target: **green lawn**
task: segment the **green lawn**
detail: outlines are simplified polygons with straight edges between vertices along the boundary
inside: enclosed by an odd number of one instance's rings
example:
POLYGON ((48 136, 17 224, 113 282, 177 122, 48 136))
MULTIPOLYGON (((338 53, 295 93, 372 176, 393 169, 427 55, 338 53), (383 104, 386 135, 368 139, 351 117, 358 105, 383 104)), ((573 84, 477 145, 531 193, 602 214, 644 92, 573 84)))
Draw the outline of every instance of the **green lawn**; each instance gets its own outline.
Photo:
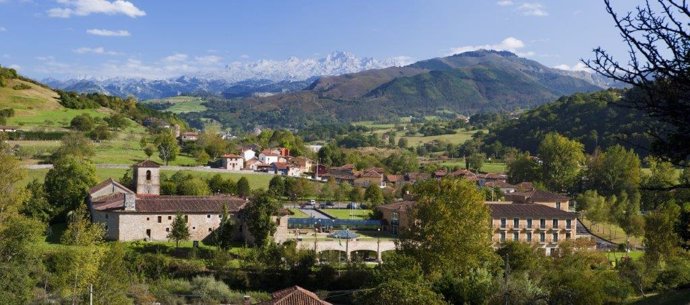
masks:
POLYGON ((644 252, 635 250, 636 251, 630 251, 629 253, 623 252, 607 252, 605 253, 609 261, 615 261, 627 256, 634 260, 637 260, 641 258, 644 254, 644 252))
MULTIPOLYGON (((626 242, 627 236, 623 230, 619 226, 612 224, 597 224, 592 226, 592 222, 585 218, 581 218, 582 223, 588 228, 595 234, 600 236, 613 242, 619 244, 626 242)), ((630 237, 630 243, 634 246, 642 246, 642 238, 638 237, 630 237)))
POLYGON ((291 218, 310 218, 310 216, 300 210, 296 208, 289 208, 288 210, 292 213, 291 218))
POLYGON ((339 219, 368 219, 372 216, 372 211, 367 209, 321 209, 321 211, 330 216, 339 219))
POLYGON ((408 141, 408 146, 416 146, 422 143, 426 143, 431 142, 437 140, 441 140, 450 143, 455 144, 459 144, 463 143, 472 138, 472 135, 478 130, 468 131, 459 128, 455 134, 450 134, 431 136, 404 136, 408 141))

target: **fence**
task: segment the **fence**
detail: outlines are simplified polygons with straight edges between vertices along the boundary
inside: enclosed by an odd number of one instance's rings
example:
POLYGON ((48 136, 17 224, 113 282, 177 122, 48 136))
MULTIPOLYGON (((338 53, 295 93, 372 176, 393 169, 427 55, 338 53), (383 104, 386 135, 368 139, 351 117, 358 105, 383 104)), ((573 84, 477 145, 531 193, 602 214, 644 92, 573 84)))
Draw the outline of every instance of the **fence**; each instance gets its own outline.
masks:
POLYGON ((315 226, 326 228, 324 227, 337 228, 368 229, 374 229, 380 228, 383 224, 381 220, 363 220, 341 219, 327 219, 305 218, 288 218, 288 228, 311 228, 315 226))

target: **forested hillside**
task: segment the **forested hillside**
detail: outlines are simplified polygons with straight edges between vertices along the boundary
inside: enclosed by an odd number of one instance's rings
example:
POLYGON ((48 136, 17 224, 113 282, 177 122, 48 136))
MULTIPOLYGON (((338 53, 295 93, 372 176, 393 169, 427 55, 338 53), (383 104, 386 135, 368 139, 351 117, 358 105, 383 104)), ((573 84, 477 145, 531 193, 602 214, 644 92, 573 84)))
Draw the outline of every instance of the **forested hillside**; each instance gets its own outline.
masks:
POLYGON ((517 119, 507 121, 491 132, 487 139, 487 143, 499 141, 504 145, 518 148, 535 154, 540 142, 547 133, 556 132, 583 143, 587 152, 593 152, 596 147, 606 148, 618 144, 628 148, 633 148, 640 155, 647 155, 652 139, 645 131, 651 124, 647 118, 634 110, 618 106, 614 103, 623 97, 626 91, 615 89, 591 93, 580 93, 560 98, 556 102, 547 104, 526 112, 517 119))

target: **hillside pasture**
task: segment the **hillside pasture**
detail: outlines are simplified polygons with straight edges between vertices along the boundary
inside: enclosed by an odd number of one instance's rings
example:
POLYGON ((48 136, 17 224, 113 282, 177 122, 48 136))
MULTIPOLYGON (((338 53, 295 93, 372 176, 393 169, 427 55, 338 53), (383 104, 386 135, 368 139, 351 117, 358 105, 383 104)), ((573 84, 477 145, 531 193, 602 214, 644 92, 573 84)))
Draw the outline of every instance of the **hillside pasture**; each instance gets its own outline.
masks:
POLYGON ((143 104, 173 104, 170 106, 162 111, 168 111, 174 113, 202 112, 208 109, 202 104, 206 101, 201 98, 197 97, 185 96, 179 96, 175 97, 172 97, 160 99, 153 99, 147 100, 140 102, 143 104))

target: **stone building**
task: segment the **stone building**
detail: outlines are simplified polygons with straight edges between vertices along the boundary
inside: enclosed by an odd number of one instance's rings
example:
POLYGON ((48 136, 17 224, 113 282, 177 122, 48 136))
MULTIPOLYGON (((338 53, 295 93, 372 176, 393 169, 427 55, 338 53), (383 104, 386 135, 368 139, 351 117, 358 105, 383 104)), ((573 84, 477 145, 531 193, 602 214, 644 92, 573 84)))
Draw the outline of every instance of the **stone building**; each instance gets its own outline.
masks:
POLYGON ((233 154, 225 154, 221 157, 222 161, 222 167, 225 169, 229 170, 238 171, 244 169, 245 164, 244 160, 241 156, 233 154))
MULTIPOLYGON (((134 191, 110 178, 89 189, 88 204, 93 222, 104 224, 106 231, 106 238, 110 240, 129 241, 136 240, 159 241, 166 241, 174 219, 178 213, 182 214, 187 222, 191 240, 204 240, 215 230, 219 227, 224 206, 230 216, 239 224, 238 213, 245 207, 246 201, 240 198, 225 195, 203 196, 174 196, 160 195, 160 167, 157 163, 150 161, 144 161, 134 166, 134 191)), ((248 233, 243 230, 245 226, 239 225, 235 234, 237 238, 244 238, 248 233)))

